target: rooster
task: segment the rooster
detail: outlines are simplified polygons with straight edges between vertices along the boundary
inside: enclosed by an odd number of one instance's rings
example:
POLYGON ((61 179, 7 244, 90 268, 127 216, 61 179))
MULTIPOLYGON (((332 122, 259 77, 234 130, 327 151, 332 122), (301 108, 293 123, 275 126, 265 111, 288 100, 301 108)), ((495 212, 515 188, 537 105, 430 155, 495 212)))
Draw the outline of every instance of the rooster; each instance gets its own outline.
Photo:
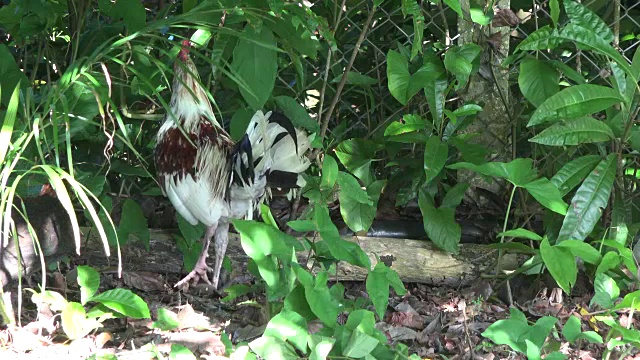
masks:
POLYGON ((295 129, 290 120, 279 113, 257 111, 252 118, 242 139, 235 143, 217 120, 205 91, 200 84, 199 74, 189 55, 191 43, 185 39, 174 65, 174 78, 169 112, 159 130, 155 152, 155 162, 159 183, 164 195, 168 197, 178 213, 192 225, 197 225, 199 221, 206 226, 202 250, 193 270, 174 286, 179 287, 203 281, 217 289, 222 265, 228 242, 228 232, 231 219, 251 219, 262 203, 270 194, 270 187, 299 187, 304 185, 304 180, 300 175, 311 165, 304 155, 311 145, 304 131, 295 129), (214 238, 215 264, 212 270, 206 263, 209 245, 214 238), (211 282, 207 275, 211 270, 214 274, 211 282))

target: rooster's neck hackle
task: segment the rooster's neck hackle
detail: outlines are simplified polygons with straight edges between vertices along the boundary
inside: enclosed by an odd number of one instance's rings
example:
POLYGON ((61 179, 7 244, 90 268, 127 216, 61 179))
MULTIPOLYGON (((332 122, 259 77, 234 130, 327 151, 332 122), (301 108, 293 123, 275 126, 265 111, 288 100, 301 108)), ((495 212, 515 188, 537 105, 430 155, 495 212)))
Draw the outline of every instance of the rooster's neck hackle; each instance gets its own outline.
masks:
POLYGON ((221 128, 215 117, 209 100, 204 90, 200 84, 200 79, 198 71, 194 63, 189 56, 189 49, 185 46, 180 52, 174 65, 174 71, 173 90, 170 104, 171 110, 175 117, 168 114, 162 127, 161 132, 165 132, 172 128, 176 127, 176 119, 186 133, 197 133, 199 124, 204 121, 208 121, 216 127, 221 128))

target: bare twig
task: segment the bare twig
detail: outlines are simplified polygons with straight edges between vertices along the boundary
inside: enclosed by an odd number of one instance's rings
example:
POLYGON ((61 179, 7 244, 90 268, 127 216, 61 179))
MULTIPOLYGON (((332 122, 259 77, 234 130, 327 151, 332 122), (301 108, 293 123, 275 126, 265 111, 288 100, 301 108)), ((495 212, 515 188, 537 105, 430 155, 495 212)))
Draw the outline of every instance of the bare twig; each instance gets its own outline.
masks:
POLYGON ((347 75, 352 67, 361 45, 363 42, 367 33, 374 14, 374 10, 370 11, 361 33, 355 45, 350 59, 347 65, 343 74, 340 82, 337 87, 336 92, 330 106, 327 111, 322 120, 321 128, 320 133, 320 138, 323 138, 325 136, 328 125, 329 120, 336 106, 347 79, 347 75))

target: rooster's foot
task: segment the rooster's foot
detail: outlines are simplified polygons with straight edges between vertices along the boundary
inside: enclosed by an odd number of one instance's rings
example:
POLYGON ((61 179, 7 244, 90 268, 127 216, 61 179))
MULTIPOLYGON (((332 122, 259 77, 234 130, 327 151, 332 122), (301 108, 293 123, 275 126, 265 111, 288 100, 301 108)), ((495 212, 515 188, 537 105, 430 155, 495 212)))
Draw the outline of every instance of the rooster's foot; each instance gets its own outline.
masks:
POLYGON ((212 285, 211 281, 208 279, 207 272, 213 272, 213 269, 206 264, 206 257, 201 256, 197 262, 194 268, 190 273, 177 283, 174 287, 179 288, 187 289, 190 283, 194 285, 198 283, 201 280, 207 284, 212 285))

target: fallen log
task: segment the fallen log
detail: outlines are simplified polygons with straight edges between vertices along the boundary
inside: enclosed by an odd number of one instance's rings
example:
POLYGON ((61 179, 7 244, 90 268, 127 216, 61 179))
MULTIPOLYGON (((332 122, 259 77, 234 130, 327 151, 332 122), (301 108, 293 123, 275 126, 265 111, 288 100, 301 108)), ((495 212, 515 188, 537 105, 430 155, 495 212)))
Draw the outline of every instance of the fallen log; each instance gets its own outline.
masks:
MULTIPOLYGON (((429 241, 405 239, 353 236, 345 239, 358 243, 369 257, 373 267, 377 263, 376 256, 383 258, 392 258, 391 266, 398 274, 402 281, 455 287, 470 285, 479 278, 481 273, 492 267, 497 257, 497 251, 485 245, 475 244, 461 244, 459 254, 450 254, 438 249, 429 241)), ((182 256, 170 231, 151 229, 150 251, 146 250, 141 243, 133 241, 121 247, 123 271, 143 271, 164 274, 180 274, 182 267, 182 256)), ((102 244, 95 231, 83 227, 84 241, 81 259, 85 260, 87 264, 102 269, 115 269, 118 261, 117 252, 112 248, 111 258, 106 258, 102 244)), ((233 268, 245 273, 248 259, 241 246, 238 234, 230 234, 227 255, 233 263, 233 268)), ((364 281, 367 273, 365 269, 342 262, 337 266, 337 279, 341 281, 364 281)), ((518 267, 518 257, 512 253, 503 256, 502 269, 514 269, 518 267)), ((299 252, 297 256, 300 264, 311 265, 307 258, 309 252, 299 252)), ((213 259, 213 247, 211 247, 209 260, 213 259)))

